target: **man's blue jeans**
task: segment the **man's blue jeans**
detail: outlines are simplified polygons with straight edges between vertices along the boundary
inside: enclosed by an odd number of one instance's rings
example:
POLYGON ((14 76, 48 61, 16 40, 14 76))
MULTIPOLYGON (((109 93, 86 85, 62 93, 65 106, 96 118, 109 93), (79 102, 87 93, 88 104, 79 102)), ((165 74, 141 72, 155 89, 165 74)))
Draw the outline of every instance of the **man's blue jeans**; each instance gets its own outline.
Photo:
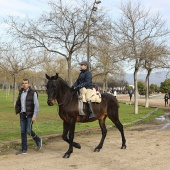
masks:
POLYGON ((21 136, 22 150, 28 151, 27 150, 27 134, 28 134, 35 140, 36 144, 40 141, 40 138, 36 135, 34 131, 32 131, 32 126, 33 122, 32 121, 32 117, 28 117, 27 118, 26 113, 20 113, 20 120, 21 132, 21 136))

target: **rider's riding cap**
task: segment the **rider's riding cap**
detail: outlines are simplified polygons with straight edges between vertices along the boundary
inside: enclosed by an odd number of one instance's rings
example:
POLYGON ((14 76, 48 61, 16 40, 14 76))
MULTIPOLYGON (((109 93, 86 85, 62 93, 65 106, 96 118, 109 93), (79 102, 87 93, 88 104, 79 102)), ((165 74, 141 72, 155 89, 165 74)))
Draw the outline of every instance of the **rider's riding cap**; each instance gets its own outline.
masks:
POLYGON ((88 67, 89 66, 89 62, 85 61, 83 61, 78 64, 80 65, 84 65, 88 67))

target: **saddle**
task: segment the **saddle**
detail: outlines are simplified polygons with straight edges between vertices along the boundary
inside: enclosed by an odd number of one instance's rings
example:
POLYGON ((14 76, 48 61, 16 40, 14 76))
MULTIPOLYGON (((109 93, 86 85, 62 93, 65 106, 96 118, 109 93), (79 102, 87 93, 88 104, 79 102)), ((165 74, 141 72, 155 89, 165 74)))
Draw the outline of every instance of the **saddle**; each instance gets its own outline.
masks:
POLYGON ((83 89, 82 87, 79 91, 80 93, 78 95, 78 105, 79 115, 87 115, 84 113, 84 109, 85 111, 87 107, 87 102, 88 102, 86 99, 86 95, 88 95, 88 99, 90 99, 89 101, 91 101, 93 103, 100 103, 101 101, 101 95, 99 91, 95 91, 97 90, 95 88, 91 89, 87 89, 83 87, 83 89))
POLYGON ((87 102, 86 97, 87 99, 86 95, 88 95, 89 101, 97 103, 100 103, 101 101, 101 96, 100 92, 95 89, 96 88, 91 89, 87 89, 83 87, 83 89, 82 87, 79 91, 80 93, 78 98, 80 99, 78 100, 83 100, 81 101, 86 103, 87 102))

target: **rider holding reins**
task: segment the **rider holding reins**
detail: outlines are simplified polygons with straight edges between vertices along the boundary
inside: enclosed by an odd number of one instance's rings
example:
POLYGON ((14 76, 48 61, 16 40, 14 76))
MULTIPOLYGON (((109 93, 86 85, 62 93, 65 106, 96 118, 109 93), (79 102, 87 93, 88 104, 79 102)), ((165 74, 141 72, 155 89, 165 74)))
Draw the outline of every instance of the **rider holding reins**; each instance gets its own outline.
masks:
POLYGON ((89 63, 87 61, 83 61, 79 63, 80 67, 80 71, 81 71, 78 78, 74 84, 72 85, 71 89, 76 90, 80 89, 84 87, 87 89, 86 98, 88 111, 89 113, 89 118, 91 118, 95 117, 95 116, 92 110, 91 101, 90 99, 93 87, 92 84, 92 75, 90 71, 89 70, 89 63))

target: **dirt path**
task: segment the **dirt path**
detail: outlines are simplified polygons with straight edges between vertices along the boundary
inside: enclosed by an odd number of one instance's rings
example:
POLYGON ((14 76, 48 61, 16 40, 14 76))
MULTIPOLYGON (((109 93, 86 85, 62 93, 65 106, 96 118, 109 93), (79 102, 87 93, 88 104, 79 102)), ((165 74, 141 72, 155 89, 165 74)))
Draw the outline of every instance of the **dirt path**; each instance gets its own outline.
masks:
POLYGON ((20 155, 18 156, 14 155, 15 151, 11 151, 11 153, 6 155, 0 156, 0 169, 5 170, 32 170, 36 169, 47 170, 45 169, 54 170, 70 170, 74 169, 89 170, 99 170, 97 169, 105 170, 109 170, 113 169, 118 170, 163 170, 161 169, 168 170, 170 166, 170 129, 162 130, 159 129, 163 126, 161 125, 155 124, 146 124, 143 126, 136 126, 132 128, 125 129, 125 133, 127 141, 127 150, 120 150, 121 142, 120 135, 117 130, 109 130, 103 148, 100 152, 96 153, 93 152, 94 147, 98 144, 101 136, 100 134, 93 134, 76 136, 75 139, 77 141, 82 145, 82 149, 74 149, 74 152, 69 159, 63 159, 62 157, 68 147, 68 145, 60 139, 52 142, 47 145, 44 145, 41 151, 37 152, 30 148, 28 155, 20 155))
POLYGON ((74 149, 73 153, 69 159, 63 159, 62 157, 68 148, 68 144, 59 138, 43 146, 42 150, 38 152, 33 149, 29 149, 28 155, 15 155, 16 150, 13 150, 9 153, 5 155, 0 155, 0 170, 33 170, 37 169, 46 170, 71 170, 75 169, 84 170, 137 170, 170 170, 170 127, 169 122, 165 121, 158 121, 154 120, 152 122, 128 128, 125 129, 125 134, 127 141, 127 150, 120 150, 121 142, 120 133, 115 129, 109 129, 103 148, 100 152, 96 153, 92 152, 97 145, 101 137, 100 133, 92 134, 76 135, 74 139, 82 145, 82 149, 74 149))

